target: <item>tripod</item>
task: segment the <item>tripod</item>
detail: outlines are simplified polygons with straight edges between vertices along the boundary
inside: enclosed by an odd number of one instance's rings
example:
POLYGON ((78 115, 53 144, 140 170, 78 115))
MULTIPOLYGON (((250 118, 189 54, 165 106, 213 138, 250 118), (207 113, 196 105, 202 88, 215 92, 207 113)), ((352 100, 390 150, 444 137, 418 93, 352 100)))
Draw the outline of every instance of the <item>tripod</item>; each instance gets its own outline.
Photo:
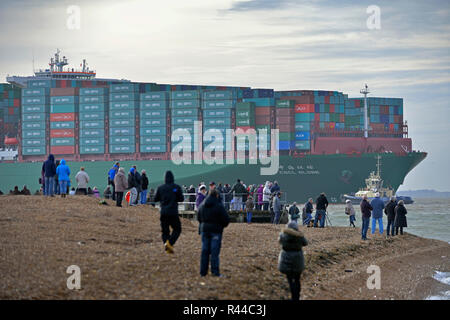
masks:
POLYGON ((328 212, 326 212, 325 215, 326 218, 325 223, 326 226, 332 226, 331 221, 328 215, 328 212))

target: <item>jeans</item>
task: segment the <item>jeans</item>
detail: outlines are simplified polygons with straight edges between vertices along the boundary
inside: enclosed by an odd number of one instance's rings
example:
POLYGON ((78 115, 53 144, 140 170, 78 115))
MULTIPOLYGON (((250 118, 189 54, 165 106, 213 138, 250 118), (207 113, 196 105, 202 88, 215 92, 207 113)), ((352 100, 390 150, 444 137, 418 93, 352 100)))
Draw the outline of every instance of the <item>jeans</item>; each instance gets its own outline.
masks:
POLYGON ((112 187, 112 200, 116 200, 115 197, 116 194, 115 189, 115 185, 113 180, 109 180, 108 178, 109 181, 109 185, 113 186, 112 187))
POLYGON ((54 193, 54 184, 55 180, 54 177, 45 177, 45 184, 44 195, 49 196, 53 195, 54 193))
POLYGON ((389 237, 390 233, 393 237, 395 235, 394 232, 394 221, 393 219, 391 220, 388 219, 387 228, 387 234, 389 237))
POLYGON ((141 191, 140 196, 141 200, 140 198, 140 203, 142 204, 146 204, 147 194, 147 190, 142 190, 144 191, 141 191))
POLYGON ((269 207, 269 201, 263 201, 263 209, 264 211, 268 211, 269 207))
POLYGON ((301 288, 300 279, 300 274, 297 274, 293 275, 287 275, 287 277, 291 293, 292 299, 293 301, 297 301, 300 300, 300 292, 301 288))
POLYGON ((363 240, 367 240, 367 233, 369 227, 370 219, 371 218, 367 218, 363 217, 362 220, 362 238, 363 240))
POLYGON ((161 226, 162 232, 162 240, 164 244, 167 240, 168 240, 171 245, 173 246, 177 240, 181 233, 181 223, 178 214, 177 215, 173 215, 161 214, 160 219, 161 226), (170 233, 170 229, 169 227, 173 228, 172 229, 172 233, 170 233))
POLYGON ((60 194, 67 194, 68 181, 59 181, 59 184, 60 194))
POLYGON ((318 221, 320 215, 320 227, 323 228, 325 223, 325 217, 326 213, 325 210, 316 210, 316 213, 314 221, 314 227, 317 227, 318 221))
POLYGON ((122 205, 122 201, 124 193, 125 192, 115 192, 116 204, 116 206, 121 207, 122 205))
POLYGON ((279 224, 280 216, 281 216, 281 212, 279 211, 273 213, 275 214, 275 215, 273 223, 275 224, 279 224))
POLYGON ((131 187, 130 193, 130 197, 129 204, 130 206, 134 206, 136 203, 138 193, 136 188, 134 186, 132 189, 131 187))
POLYGON ((303 225, 309 225, 309 224, 312 219, 312 215, 311 213, 307 213, 307 217, 306 218, 303 222, 303 225))
POLYGON ((242 210, 242 197, 237 197, 235 196, 233 200, 234 200, 234 209, 237 210, 242 210))
POLYGON ((403 227, 399 227, 395 227, 395 234, 398 235, 399 229, 400 228, 400 234, 403 235, 403 227))
POLYGON ((374 234, 376 229, 376 222, 378 221, 379 226, 379 230, 380 234, 383 234, 383 219, 381 218, 372 218, 372 229, 371 233, 374 234))
POLYGON ((252 216, 252 212, 247 212, 247 223, 251 223, 252 216))
POLYGON ((351 225, 355 227, 354 221, 355 223, 356 219, 354 215, 350 215, 349 218, 350 222, 350 226, 351 225))
POLYGON ((202 232, 201 234, 202 238, 202 249, 201 253, 200 274, 205 277, 208 273, 209 261, 211 256, 211 271, 213 275, 220 276, 219 267, 219 257, 221 246, 222 234, 218 233, 202 232))

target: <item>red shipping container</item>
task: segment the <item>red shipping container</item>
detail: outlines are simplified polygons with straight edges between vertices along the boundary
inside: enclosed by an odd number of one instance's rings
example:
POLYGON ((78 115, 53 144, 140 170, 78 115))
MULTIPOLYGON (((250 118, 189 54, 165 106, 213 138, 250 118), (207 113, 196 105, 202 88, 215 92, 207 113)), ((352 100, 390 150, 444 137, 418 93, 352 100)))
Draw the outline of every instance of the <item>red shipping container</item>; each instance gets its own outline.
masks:
POLYGON ((50 153, 59 155, 63 154, 70 155, 75 153, 75 146, 51 146, 50 149, 50 153))
POLYGON ((255 125, 270 125, 271 120, 270 116, 255 116, 255 125))
POLYGON ((329 109, 329 113, 335 113, 335 105, 334 104, 330 104, 329 109))
POLYGON ((345 122, 345 114, 340 114, 340 122, 345 122))
POLYGON ((295 122, 295 117, 287 116, 279 116, 281 117, 277 117, 277 123, 282 125, 287 124, 294 124, 295 122))
POLYGON ((325 102, 325 104, 330 104, 330 97, 329 96, 325 96, 324 98, 325 102))
POLYGON ((295 130, 295 125, 291 124, 281 124, 277 123, 276 126, 277 130, 278 128, 280 132, 294 132, 295 130))
POLYGON ((67 87, 62 87, 60 88, 51 88, 50 91, 50 95, 53 96, 75 96, 79 95, 79 88, 77 87, 73 88, 67 87))
POLYGON ((14 99, 13 102, 13 106, 16 107, 20 107, 20 99, 14 99))
POLYGON ((315 113, 314 116, 314 120, 318 122, 320 121, 320 114, 319 113, 315 113))
POLYGON ((244 131, 248 130, 249 129, 255 129, 254 127, 248 126, 239 126, 235 128, 237 129, 236 130, 240 129, 244 131))
POLYGON ((329 122, 329 127, 330 129, 334 129, 335 127, 335 122, 329 122))
POLYGON ((73 129, 53 129, 55 130, 50 130, 50 138, 71 137, 75 137, 75 130, 73 129))
POLYGON ((14 115, 14 108, 12 107, 8 107, 8 115, 14 115))
POLYGON ((276 109, 276 116, 295 116, 295 109, 291 108, 280 108, 276 109))
POLYGON ((295 97, 293 96, 286 96, 279 98, 282 100, 292 100, 296 102, 298 104, 314 104, 314 95, 306 95, 304 96, 295 97))
POLYGON ((75 121, 76 117, 76 114, 74 113, 51 113, 50 116, 50 120, 51 122, 68 121, 75 121))
POLYGON ((8 91, 4 91, 4 95, 3 93, 4 99, 6 99, 10 96, 8 96, 8 91))
POLYGON ((270 114, 272 107, 255 107, 255 116, 270 116, 270 114))
POLYGON ((389 124, 389 128, 392 132, 394 129, 394 124, 389 124))
POLYGON ((314 113, 315 111, 315 109, 314 104, 296 104, 295 107, 295 113, 314 113))
POLYGON ((357 108, 361 107, 360 100, 355 100, 355 107, 359 107, 357 108))

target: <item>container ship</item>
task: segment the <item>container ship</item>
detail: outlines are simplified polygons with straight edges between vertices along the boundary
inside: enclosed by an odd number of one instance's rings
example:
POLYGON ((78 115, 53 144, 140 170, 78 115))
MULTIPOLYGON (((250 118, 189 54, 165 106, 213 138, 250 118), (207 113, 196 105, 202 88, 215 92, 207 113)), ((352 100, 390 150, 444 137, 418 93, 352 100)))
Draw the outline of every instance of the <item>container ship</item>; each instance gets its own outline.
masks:
POLYGON ((34 191, 38 189, 42 163, 50 153, 57 159, 65 158, 72 170, 72 184, 76 185, 74 175, 82 165, 91 177, 90 185, 103 190, 107 183, 107 172, 117 160, 128 170, 134 164, 139 169, 146 169, 152 188, 162 183, 164 172, 169 169, 173 171, 179 185, 197 185, 200 181, 232 184, 239 178, 246 184, 263 184, 267 181, 277 181, 287 201, 303 201, 324 191, 331 202, 341 202, 344 196, 364 186, 366 178, 376 165, 379 157, 383 163, 384 184, 396 191, 408 173, 426 157, 426 153, 413 150, 407 124, 403 117, 403 98, 369 97, 368 86, 361 90, 362 96, 353 98, 341 92, 320 90, 290 90, 280 91, 248 87, 180 85, 134 82, 122 79, 99 79, 83 60, 81 71, 67 68, 68 62, 58 51, 50 61, 48 69, 36 71, 34 77, 10 76, 0 87, 2 150, 0 164, 0 189, 4 192, 16 186, 26 185, 34 191), (202 155, 209 150, 209 159, 202 155), (177 151, 184 145, 183 154, 177 151), (256 133, 255 137, 247 134, 256 133))

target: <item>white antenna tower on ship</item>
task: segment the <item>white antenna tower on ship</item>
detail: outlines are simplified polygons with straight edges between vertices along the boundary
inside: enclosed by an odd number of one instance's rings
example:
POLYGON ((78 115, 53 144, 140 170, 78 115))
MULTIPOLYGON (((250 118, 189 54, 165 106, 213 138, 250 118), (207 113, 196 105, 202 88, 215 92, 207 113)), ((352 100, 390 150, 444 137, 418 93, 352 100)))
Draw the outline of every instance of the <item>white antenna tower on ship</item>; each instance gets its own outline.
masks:
POLYGON ((368 138, 368 110, 367 99, 367 95, 371 92, 368 90, 368 86, 369 85, 365 84, 365 88, 361 89, 359 93, 364 94, 364 137, 367 138, 368 138))

